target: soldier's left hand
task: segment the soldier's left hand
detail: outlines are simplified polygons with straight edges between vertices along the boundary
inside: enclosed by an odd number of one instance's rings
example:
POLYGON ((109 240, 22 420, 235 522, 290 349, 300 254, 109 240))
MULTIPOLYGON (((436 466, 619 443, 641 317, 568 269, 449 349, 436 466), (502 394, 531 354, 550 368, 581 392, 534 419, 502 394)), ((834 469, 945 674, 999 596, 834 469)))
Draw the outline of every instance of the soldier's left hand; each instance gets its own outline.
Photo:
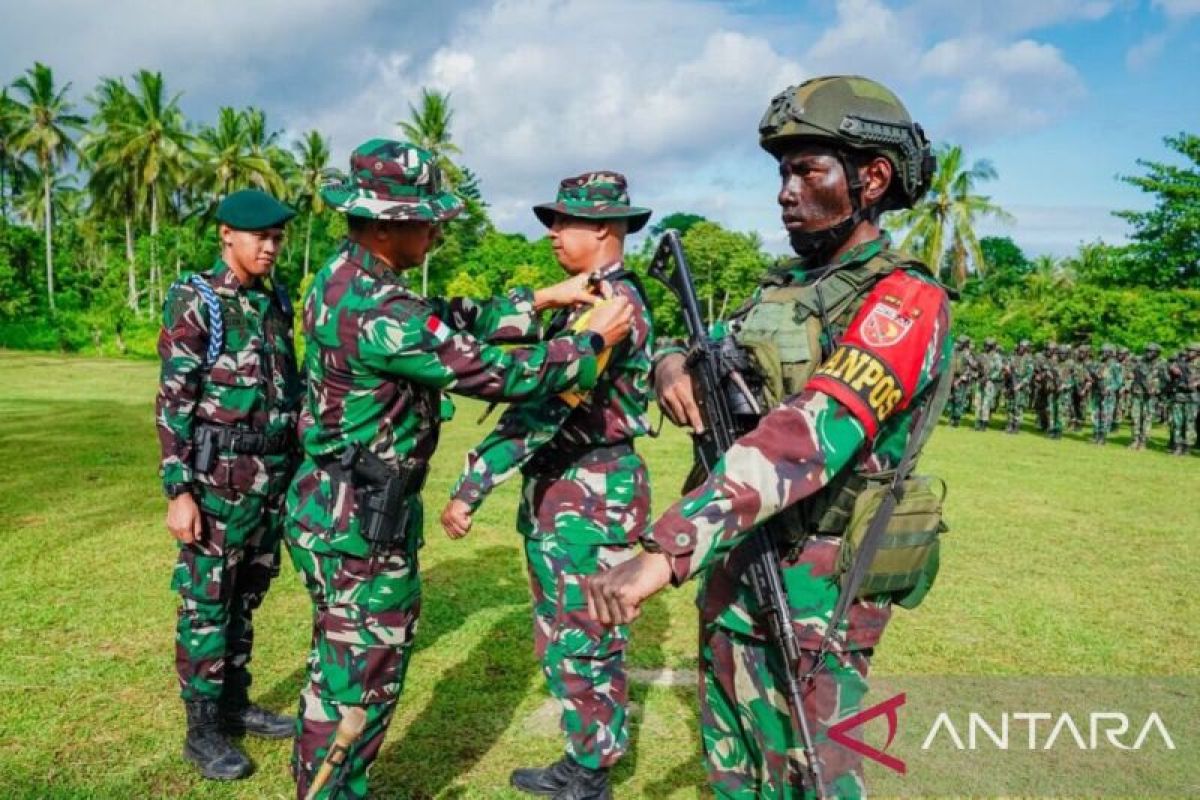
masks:
POLYGON ((447 535, 452 539, 459 539, 467 535, 472 525, 472 514, 470 506, 465 502, 459 499, 452 499, 446 506, 441 515, 441 523, 447 535))
POLYGON ((671 573, 668 558, 661 553, 644 552, 636 557, 614 568, 589 577, 585 584, 589 615, 604 625, 628 624, 639 616, 642 603, 670 583, 671 573))

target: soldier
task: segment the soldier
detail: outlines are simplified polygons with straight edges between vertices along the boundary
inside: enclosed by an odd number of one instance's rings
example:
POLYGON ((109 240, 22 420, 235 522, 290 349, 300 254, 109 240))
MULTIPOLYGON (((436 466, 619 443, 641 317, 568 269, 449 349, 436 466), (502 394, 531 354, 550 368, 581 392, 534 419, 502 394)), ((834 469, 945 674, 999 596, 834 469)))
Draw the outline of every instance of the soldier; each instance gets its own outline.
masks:
POLYGON ((1124 381, 1124 377, 1113 345, 1107 343, 1101 346, 1101 356, 1099 361, 1093 363, 1089 372, 1091 379, 1091 409, 1093 417, 1093 443, 1101 445, 1106 444, 1108 434, 1112 427, 1117 397, 1124 381))
POLYGON ((1169 440, 1169 449, 1173 455, 1184 456, 1195 443, 1195 430, 1197 379, 1197 356, 1200 356, 1200 344, 1193 344, 1178 353, 1173 361, 1169 362, 1167 370, 1167 381, 1164 391, 1165 400, 1169 405, 1168 418, 1169 440))
POLYGON ((1004 380, 1004 359, 994 338, 989 337, 985 339, 984 350, 978 361, 978 382, 976 386, 975 397, 976 414, 975 431, 986 430, 1004 380))
MULTIPOLYGON (((630 205, 624 176, 613 172, 592 172, 561 181, 556 202, 535 206, 534 212, 547 227, 556 257, 566 273, 606 280, 635 309, 630 337, 610 353, 591 392, 509 407, 495 428, 469 455, 441 521, 452 539, 466 534, 475 510, 497 484, 520 468, 525 478, 516 526, 523 537, 534 608, 534 643, 549 690, 559 705, 566 750, 561 759, 545 769, 517 769, 510 778, 513 786, 531 794, 583 799, 609 797, 608 772, 628 748, 627 681, 624 664, 628 628, 603 626, 588 616, 581 585, 585 577, 628 560, 649 522, 650 486, 644 463, 633 447, 633 439, 651 432, 648 414, 653 326, 638 278, 623 268, 624 237, 644 227, 651 211, 630 205)), ((548 334, 576 326, 580 312, 567 310, 550 323, 548 334)))
POLYGON ((1131 351, 1128 347, 1120 346, 1117 351, 1117 360, 1121 370, 1122 384, 1117 396, 1116 407, 1112 424, 1109 433, 1114 432, 1122 422, 1131 422, 1130 398, 1132 393, 1132 375, 1134 363, 1132 357, 1131 351))
MULTIPOLYGON (((599 353, 628 333, 631 311, 627 299, 617 298, 597 309, 583 329, 528 348, 505 350, 498 342, 527 340, 536 335, 537 310, 594 301, 583 275, 537 293, 523 288, 485 304, 458 298, 424 298, 404 288, 399 274, 423 262, 443 223, 461 212, 462 201, 442 188, 440 171, 429 151, 404 143, 376 138, 352 152, 350 178, 322 188, 324 201, 348 216, 348 239, 315 278, 305 300, 303 321, 310 386, 300 425, 304 458, 289 491, 287 540, 291 557, 314 602, 314 625, 307 680, 300 697, 300 726, 292 763, 300 799, 306 796, 343 720, 363 719, 363 728, 334 780, 338 798, 363 798, 367 789, 367 770, 378 752, 403 686, 420 609, 418 559, 422 526, 421 489, 442 423, 454 410, 444 391, 495 400, 519 400, 593 386, 599 353)), ((326 783, 315 795, 328 798, 332 786, 326 783)))
POLYGON ((963 335, 958 338, 955 345, 953 361, 953 381, 950 400, 948 406, 952 427, 960 426, 961 419, 969 404, 971 396, 972 379, 977 367, 977 360, 971 349, 971 340, 969 336, 963 335))
POLYGON ((1071 365, 1074 375, 1071 410, 1071 432, 1081 432, 1084 419, 1091 419, 1090 408, 1091 387, 1093 382, 1091 364, 1091 345, 1081 344, 1075 350, 1071 365))
POLYGON ((1057 346, 1055 342, 1051 341, 1044 346, 1043 351, 1035 356, 1034 363, 1034 385, 1033 404, 1035 409, 1039 430, 1046 434, 1050 429, 1050 421, 1052 414, 1050 400, 1050 396, 1058 380, 1054 368, 1057 357, 1057 346))
POLYGON ((1151 342, 1146 347, 1143 358, 1135 362, 1131 370, 1131 410, 1133 430, 1133 438, 1130 444, 1131 449, 1144 450, 1156 416, 1156 405, 1161 392, 1167 381, 1166 368, 1160 357, 1161 348, 1157 343, 1151 342))
MULTIPOLYGON (((852 602, 844 635, 823 636, 837 599, 835 568, 844 522, 846 481, 898 467, 902 445, 941 404, 928 402, 952 358, 947 295, 924 265, 892 250, 877 221, 882 210, 909 207, 924 194, 933 168, 924 134, 891 91, 860 76, 812 79, 775 97, 760 125, 761 145, 780 161, 782 217, 799 258, 772 271, 728 326, 735 340, 762 361, 776 354, 769 371, 783 376, 777 389, 764 395, 773 409, 717 463, 711 476, 665 513, 643 537, 646 552, 588 582, 589 603, 599 619, 622 624, 637 614, 640 603, 663 587, 704 573, 701 595, 701 737, 712 788, 721 797, 798 797, 817 789, 806 782, 779 675, 785 661, 771 640, 743 572, 757 545, 748 534, 762 521, 784 510, 790 540, 774 542, 784 567, 783 580, 803 654, 800 673, 814 676, 803 699, 819 758, 830 797, 862 794, 861 764, 855 754, 828 741, 827 728, 860 709, 871 654, 890 615, 891 595, 879 594, 852 602), (815 334, 818 348, 778 344, 809 341, 802 332, 815 334), (818 281, 826 319, 815 310, 818 281)), ((655 365, 656 393, 674 422, 703 425, 682 354, 669 351, 655 365)))
POLYGON ((1063 344, 1058 347, 1058 357, 1054 367, 1054 395, 1051 399, 1053 416, 1051 421, 1050 438, 1056 440, 1061 439, 1065 427, 1071 424, 1073 409, 1073 401, 1077 376, 1070 346, 1063 344))
POLYGON ((1034 359, 1031 353, 1031 342, 1022 339, 1008 365, 1008 421, 1007 432, 1011 434, 1018 433, 1034 379, 1034 359))
POLYGON ((252 768, 249 759, 231 744, 226 735, 245 733, 272 738, 291 737, 295 721, 250 703, 248 696, 253 638, 252 618, 278 569, 284 493, 295 465, 295 427, 302 391, 292 340, 293 315, 285 287, 270 277, 292 209, 259 190, 243 190, 227 196, 216 209, 221 254, 213 268, 175 283, 167 293, 158 348, 163 367, 155 405, 163 482, 168 501, 167 527, 179 544, 171 586, 180 596, 176 634, 176 669, 187 714, 187 733, 183 754, 207 779, 230 780, 247 776, 252 768))

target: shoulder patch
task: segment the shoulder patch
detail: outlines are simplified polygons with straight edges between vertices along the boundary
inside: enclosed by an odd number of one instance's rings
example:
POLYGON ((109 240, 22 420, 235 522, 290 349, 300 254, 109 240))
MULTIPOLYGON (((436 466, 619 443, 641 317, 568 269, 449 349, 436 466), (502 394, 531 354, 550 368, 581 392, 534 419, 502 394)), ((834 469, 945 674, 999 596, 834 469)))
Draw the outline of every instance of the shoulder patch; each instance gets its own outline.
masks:
POLYGON ((945 301, 945 294, 938 286, 899 272, 894 272, 877 283, 830 357, 819 367, 808 387, 827 394, 839 401, 862 423, 870 437, 888 417, 905 406, 915 393, 928 350, 937 332, 939 312, 945 301))
POLYGON ((452 335, 452 329, 438 317, 434 315, 430 315, 426 321, 425 328, 432 334, 439 344, 447 340, 452 335))

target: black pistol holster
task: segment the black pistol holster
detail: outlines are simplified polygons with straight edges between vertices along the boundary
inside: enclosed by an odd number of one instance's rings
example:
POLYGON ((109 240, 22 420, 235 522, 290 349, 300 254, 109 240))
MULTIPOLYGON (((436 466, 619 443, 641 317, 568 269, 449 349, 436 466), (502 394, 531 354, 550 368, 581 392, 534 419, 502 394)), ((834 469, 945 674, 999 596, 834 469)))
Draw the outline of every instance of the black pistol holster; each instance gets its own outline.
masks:
POLYGON ((428 464, 415 461, 403 461, 395 469, 382 459, 356 442, 343 450, 340 455, 321 460, 321 465, 335 480, 347 482, 353 487, 358 510, 361 536, 371 545, 372 553, 395 549, 406 544, 408 522, 412 507, 411 498, 422 490, 428 474, 428 464))
POLYGON ((194 449, 193 468, 197 473, 208 474, 212 471, 220 454, 254 454, 261 455, 286 453, 294 447, 294 436, 290 430, 270 435, 252 429, 198 421, 194 428, 194 449))

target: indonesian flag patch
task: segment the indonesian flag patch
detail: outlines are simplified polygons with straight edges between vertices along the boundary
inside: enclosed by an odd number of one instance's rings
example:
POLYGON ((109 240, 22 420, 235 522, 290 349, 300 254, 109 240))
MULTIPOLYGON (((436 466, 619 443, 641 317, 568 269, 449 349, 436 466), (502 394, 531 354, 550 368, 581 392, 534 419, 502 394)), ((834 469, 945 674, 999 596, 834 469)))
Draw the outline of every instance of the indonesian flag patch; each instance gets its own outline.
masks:
POLYGON ((450 337, 453 330, 435 315, 430 315, 426 322, 426 328, 435 338, 439 343, 443 342, 450 337))
POLYGON ((877 302, 864 317, 861 323, 860 332, 863 342, 873 347, 881 348, 894 346, 906 336, 913 326, 913 320, 894 307, 884 302, 877 302))

